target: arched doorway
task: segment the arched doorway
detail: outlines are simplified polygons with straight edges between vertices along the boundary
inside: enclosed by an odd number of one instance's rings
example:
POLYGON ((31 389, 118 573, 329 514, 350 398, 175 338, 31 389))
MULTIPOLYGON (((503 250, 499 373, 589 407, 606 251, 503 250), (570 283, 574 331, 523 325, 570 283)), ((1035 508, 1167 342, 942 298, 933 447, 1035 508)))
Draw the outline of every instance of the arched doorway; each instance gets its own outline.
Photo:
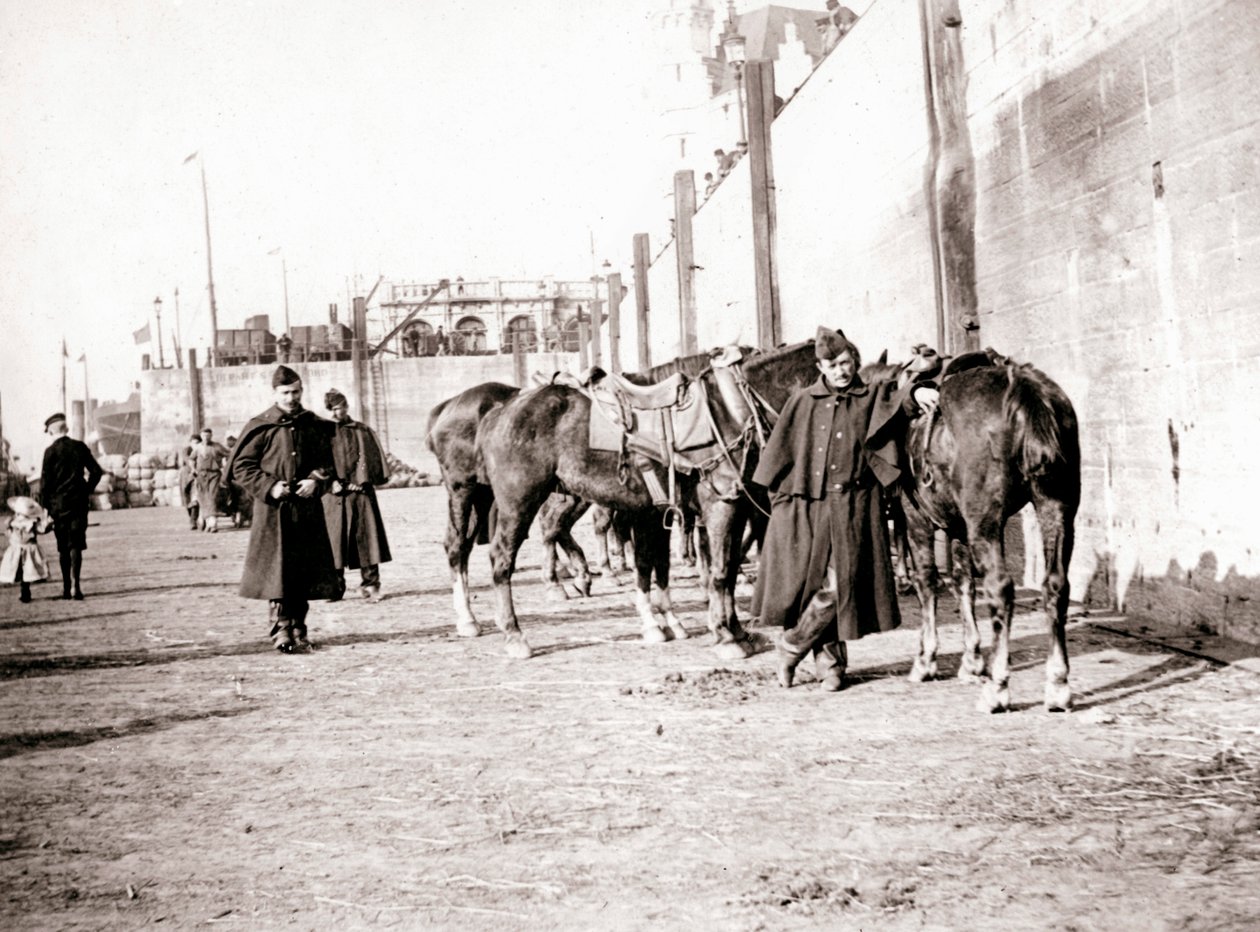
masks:
POLYGON ((400 339, 401 356, 405 357, 428 356, 434 355, 437 350, 437 343, 433 327, 425 321, 414 321, 405 328, 400 339))
POLYGON ((457 355, 484 353, 486 349, 486 326, 480 318, 473 316, 468 316, 457 322, 455 332, 451 334, 451 353, 457 355))
POLYGON ((505 329, 502 342, 502 351, 506 353, 514 352, 514 347, 519 344, 523 352, 529 353, 536 352, 538 348, 538 339, 535 321, 529 315, 520 315, 509 320, 505 329))

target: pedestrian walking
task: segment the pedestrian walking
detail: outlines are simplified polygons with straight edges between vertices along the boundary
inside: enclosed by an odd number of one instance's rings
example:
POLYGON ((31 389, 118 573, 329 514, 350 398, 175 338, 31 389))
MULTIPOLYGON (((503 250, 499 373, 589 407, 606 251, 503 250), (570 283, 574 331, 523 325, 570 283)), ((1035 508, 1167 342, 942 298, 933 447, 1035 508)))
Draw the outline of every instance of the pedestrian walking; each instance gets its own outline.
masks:
POLYGON ((45 420, 45 431, 54 438, 44 453, 41 476, 40 503, 52 518, 63 584, 63 599, 84 600, 81 584, 82 552, 87 549, 86 534, 90 495, 102 477, 103 471, 85 443, 68 437, 68 427, 64 413, 55 413, 45 420))
POLYGON ((26 496, 15 496, 7 499, 6 505, 14 514, 7 524, 8 545, 0 564, 0 584, 19 585, 20 589, 19 599, 23 604, 31 601, 31 584, 48 579, 49 573, 45 558, 36 536, 50 530, 50 519, 38 502, 26 496))
POLYGON ((283 364, 272 375, 273 405, 248 422, 231 456, 227 470, 228 480, 237 483, 253 501, 253 521, 239 593, 244 598, 269 601, 270 636, 275 648, 284 653, 310 649, 306 626, 310 600, 335 598, 339 591, 320 496, 329 489, 334 473, 332 450, 334 425, 301 406, 303 387, 299 374, 283 364))
POLYGON ((772 506, 754 598, 754 614, 760 614, 762 623, 785 627, 778 653, 778 676, 782 686, 791 687, 796 665, 812 651, 823 690, 840 690, 847 661, 847 641, 900 626, 881 487, 893 485, 900 473, 898 434, 918 411, 915 393, 925 405, 934 401, 935 388, 912 383, 899 390, 893 382, 866 385, 859 376, 860 351, 839 332, 820 326, 815 342, 820 378, 788 399, 752 479, 770 491, 772 506))
POLYGON ((374 487, 388 481, 389 473, 384 452, 374 431, 369 426, 350 418, 346 396, 334 389, 326 393, 324 401, 336 426, 333 448, 335 472, 330 494, 322 497, 326 523, 342 594, 345 590, 345 570, 359 568, 361 576, 361 594, 369 601, 379 601, 381 588, 379 565, 392 559, 374 487))

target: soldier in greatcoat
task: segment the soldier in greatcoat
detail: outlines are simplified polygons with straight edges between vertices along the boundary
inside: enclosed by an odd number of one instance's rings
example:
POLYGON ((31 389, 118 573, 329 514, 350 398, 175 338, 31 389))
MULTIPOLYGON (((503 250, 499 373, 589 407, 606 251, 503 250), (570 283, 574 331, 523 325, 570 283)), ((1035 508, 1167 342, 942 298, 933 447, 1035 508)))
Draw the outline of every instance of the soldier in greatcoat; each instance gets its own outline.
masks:
POLYGON ((330 487, 334 472, 332 453, 333 424, 301 406, 302 384, 298 374, 283 364, 274 371, 272 382, 275 404, 247 424, 228 463, 228 477, 245 491, 253 501, 253 522, 239 594, 245 598, 269 600, 270 635, 276 649, 285 653, 310 649, 306 625, 310 599, 333 599, 339 591, 320 498, 330 487))
POLYGON ((336 426, 333 448, 335 471, 330 494, 323 497, 326 524, 342 592, 345 588, 345 570, 358 568, 361 574, 361 593, 368 601, 377 602, 380 597, 380 564, 391 560, 391 555, 374 487, 387 481, 389 477, 385 456, 375 432, 368 426, 351 418, 348 412, 348 401, 342 393, 334 389, 325 394, 325 404, 336 426))
POLYGON ((752 479, 771 491, 772 511, 763 547, 753 607, 765 625, 784 625, 777 670, 781 685, 790 688, 796 665, 812 651, 823 690, 839 691, 848 657, 844 642, 900 626, 880 485, 890 487, 900 476, 897 436, 919 410, 913 394, 929 404, 936 389, 912 383, 899 391, 893 382, 866 385, 859 376, 860 352, 842 333, 820 326, 814 345, 821 377, 787 401, 752 479))
POLYGON ((201 441, 200 434, 192 434, 188 444, 181 450, 179 458, 179 475, 181 502, 189 518, 190 529, 195 531, 199 529, 199 507, 195 494, 195 480, 196 476, 195 459, 195 452, 201 441))

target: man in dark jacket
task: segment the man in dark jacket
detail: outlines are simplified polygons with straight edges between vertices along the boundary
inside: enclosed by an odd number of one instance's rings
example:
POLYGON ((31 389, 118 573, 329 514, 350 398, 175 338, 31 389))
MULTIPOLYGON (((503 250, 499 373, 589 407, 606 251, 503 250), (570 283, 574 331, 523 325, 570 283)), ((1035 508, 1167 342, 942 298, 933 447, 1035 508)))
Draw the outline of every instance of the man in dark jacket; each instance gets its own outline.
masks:
POLYGON ((839 691, 847 661, 845 641, 897 627, 900 622, 880 487, 892 485, 899 476, 897 433, 918 410, 911 392, 935 392, 924 386, 909 385, 899 391, 893 382, 867 386, 858 375, 861 354, 841 333, 820 326, 814 345, 821 377, 787 401, 752 479, 770 490, 773 508, 764 543, 755 599, 763 624, 782 624, 785 629, 779 650, 778 676, 783 687, 791 686, 796 665, 812 650, 823 690, 839 691))
POLYGON ((368 601, 375 602, 380 599, 380 579, 379 564, 390 561, 391 555, 374 489, 389 479, 384 453, 374 431, 366 425, 349 417, 347 398, 334 388, 325 394, 325 405, 337 426, 333 446, 335 476, 331 484, 331 493, 323 498, 325 518, 341 589, 345 593, 345 569, 361 569, 361 593, 368 601))
POLYGON ((82 552, 87 547, 86 534, 90 495, 102 477, 103 471, 85 444, 68 436, 68 428, 64 414, 58 412, 45 420, 45 431, 55 439, 44 453, 40 491, 40 503, 53 519, 63 583, 63 599, 83 600, 84 596, 80 583, 82 552))
POLYGON ((329 599, 338 595, 337 579, 319 497, 328 489, 334 474, 331 444, 334 425, 301 407, 302 383, 297 373, 281 364, 272 377, 275 405, 248 422, 226 468, 229 480, 238 484, 253 501, 253 522, 239 594, 245 598, 269 600, 270 635, 276 649, 284 653, 309 649, 306 620, 311 599, 329 599))

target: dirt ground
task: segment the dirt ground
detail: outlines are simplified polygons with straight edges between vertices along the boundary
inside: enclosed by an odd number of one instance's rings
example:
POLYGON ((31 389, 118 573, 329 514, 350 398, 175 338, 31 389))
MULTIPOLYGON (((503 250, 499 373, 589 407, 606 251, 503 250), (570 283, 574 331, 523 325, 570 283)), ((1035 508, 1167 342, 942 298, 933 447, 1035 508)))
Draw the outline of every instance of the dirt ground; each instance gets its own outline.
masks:
MULTIPOLYGON (((517 606, 536 657, 509 661, 496 634, 469 641, 455 637, 443 554, 444 492, 438 487, 381 494, 396 561, 384 567, 385 601, 314 605, 310 622, 316 653, 278 656, 265 640, 265 605, 235 596, 248 532, 190 533, 175 508, 94 514, 85 563, 86 602, 61 602, 58 583, 40 585, 30 606, 0 590, 0 838, 1 924, 6 929, 232 925, 240 928, 729 929, 1248 929, 1260 922, 1260 674, 1246 663, 1221 664, 1120 632, 1136 626, 1120 617, 1076 617, 1068 634, 1077 711, 1051 716, 1039 707, 1045 644, 1039 616, 1017 618, 1013 713, 993 716, 975 711, 976 688, 950 679, 916 686, 907 681, 918 610, 906 603, 906 628, 850 645, 852 684, 838 694, 775 685, 769 653, 738 664, 717 662, 703 633, 703 603, 693 575, 676 580, 675 598, 696 638, 662 645, 641 644, 628 592, 598 578, 590 600, 544 601, 535 541, 522 552, 517 606)), ((482 547, 473 555, 474 606, 489 627, 494 603, 482 547)), ((961 640, 951 602, 946 602, 943 669, 955 670, 961 640)))

